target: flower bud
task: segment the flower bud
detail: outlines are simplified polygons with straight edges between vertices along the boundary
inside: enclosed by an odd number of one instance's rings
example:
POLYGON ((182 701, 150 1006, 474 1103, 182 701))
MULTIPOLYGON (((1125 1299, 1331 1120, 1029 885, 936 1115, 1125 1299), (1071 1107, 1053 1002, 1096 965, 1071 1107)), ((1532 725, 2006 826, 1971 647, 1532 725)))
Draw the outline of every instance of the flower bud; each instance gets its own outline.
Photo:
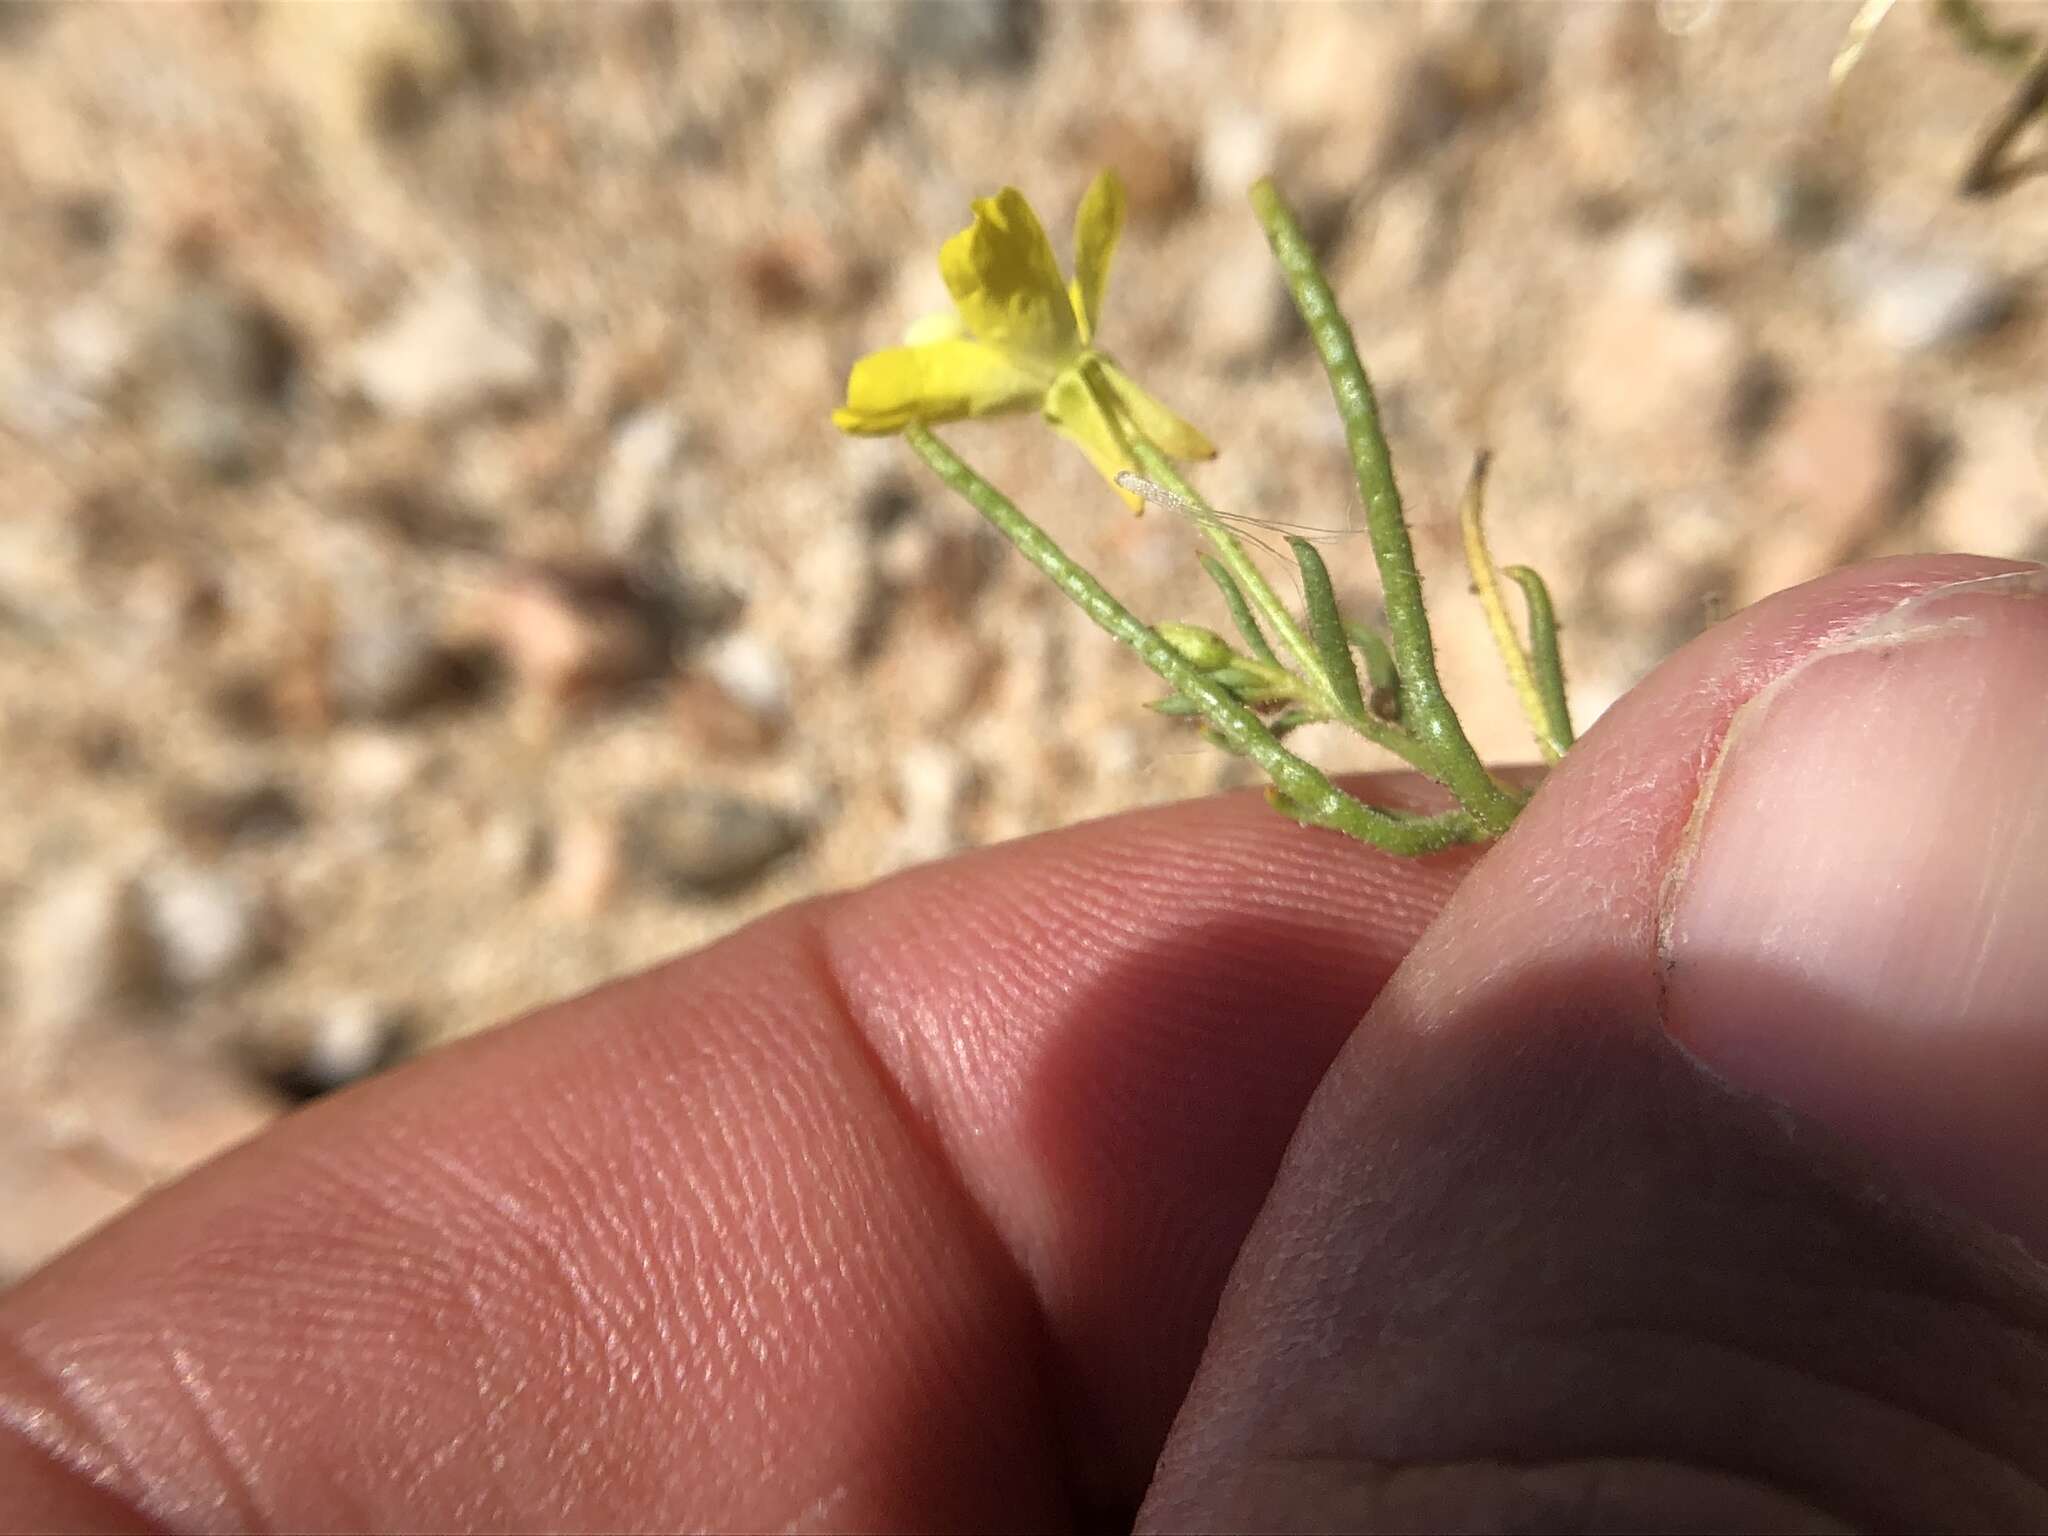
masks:
POLYGON ((1171 622, 1156 625, 1156 632, 1165 643, 1185 660, 1204 673, 1213 672, 1229 664, 1235 658, 1232 648, 1220 635, 1203 627, 1171 622))

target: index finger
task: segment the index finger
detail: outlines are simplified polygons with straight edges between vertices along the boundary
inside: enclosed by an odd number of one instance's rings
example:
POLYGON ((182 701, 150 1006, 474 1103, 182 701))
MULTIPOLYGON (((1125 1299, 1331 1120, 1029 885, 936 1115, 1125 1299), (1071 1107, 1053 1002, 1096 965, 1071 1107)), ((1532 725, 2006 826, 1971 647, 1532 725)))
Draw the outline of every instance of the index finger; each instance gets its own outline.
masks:
MULTIPOLYGON (((1223 1280, 1310 1091, 1372 997, 1471 862, 1469 853, 1405 862, 1292 826, 1246 795, 1128 816, 918 870, 872 889, 776 914, 710 949, 482 1036, 308 1111, 161 1195, 0 1300, 0 1486, 28 1502, 9 1521, 254 1526, 1054 1526, 1088 1510, 1134 1510, 1203 1342, 1223 1280)), ((1377 798, 1415 797, 1415 785, 1383 780, 1377 798)))

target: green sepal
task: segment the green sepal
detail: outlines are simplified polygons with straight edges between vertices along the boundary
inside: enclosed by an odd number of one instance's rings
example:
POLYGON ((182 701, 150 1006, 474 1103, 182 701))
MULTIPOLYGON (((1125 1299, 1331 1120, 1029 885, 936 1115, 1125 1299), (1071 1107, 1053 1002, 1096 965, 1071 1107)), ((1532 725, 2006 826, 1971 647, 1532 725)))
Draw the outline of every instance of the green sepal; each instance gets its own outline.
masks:
POLYGON ((1153 626, 1160 637, 1185 660, 1203 672, 1212 673, 1229 666, 1235 658, 1235 654, 1223 637, 1204 627, 1167 621, 1153 626))

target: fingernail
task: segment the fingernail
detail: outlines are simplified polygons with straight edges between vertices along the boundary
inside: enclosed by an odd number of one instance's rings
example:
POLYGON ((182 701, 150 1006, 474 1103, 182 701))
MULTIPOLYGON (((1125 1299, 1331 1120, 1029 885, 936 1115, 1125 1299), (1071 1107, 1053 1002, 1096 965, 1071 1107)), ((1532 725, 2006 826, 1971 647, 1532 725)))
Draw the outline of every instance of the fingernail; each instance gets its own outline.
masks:
POLYGON ((1666 887, 1662 931, 1667 1028, 1713 1074, 1829 1126, 1908 1176, 2048 1252, 2048 572, 2033 570, 1928 592, 1804 663, 1738 710, 1692 819, 1687 846, 1666 887))

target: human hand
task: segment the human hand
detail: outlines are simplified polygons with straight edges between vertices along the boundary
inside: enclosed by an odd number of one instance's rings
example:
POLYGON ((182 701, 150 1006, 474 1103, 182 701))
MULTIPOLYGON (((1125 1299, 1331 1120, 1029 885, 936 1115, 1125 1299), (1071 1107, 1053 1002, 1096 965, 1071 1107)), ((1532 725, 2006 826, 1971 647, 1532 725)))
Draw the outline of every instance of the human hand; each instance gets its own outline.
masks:
POLYGON ((1600 722, 1495 851, 1405 863, 1288 825, 1246 796, 1143 813, 981 853, 779 914, 702 953, 449 1049, 313 1108, 147 1202, 0 1301, 0 1524, 38 1526, 1047 1528, 1141 1522, 1160 1528, 2034 1528, 2048 1523, 2048 1275, 2002 1232, 2047 1248, 2048 921, 2048 600, 1978 587, 1913 596, 2010 567, 1950 558, 1864 566, 1762 604, 1689 647, 1600 722), (1694 856, 1687 827, 1724 737, 1731 742, 1694 856), (1851 639, 1890 612, 1920 625, 1874 650, 1851 639))

